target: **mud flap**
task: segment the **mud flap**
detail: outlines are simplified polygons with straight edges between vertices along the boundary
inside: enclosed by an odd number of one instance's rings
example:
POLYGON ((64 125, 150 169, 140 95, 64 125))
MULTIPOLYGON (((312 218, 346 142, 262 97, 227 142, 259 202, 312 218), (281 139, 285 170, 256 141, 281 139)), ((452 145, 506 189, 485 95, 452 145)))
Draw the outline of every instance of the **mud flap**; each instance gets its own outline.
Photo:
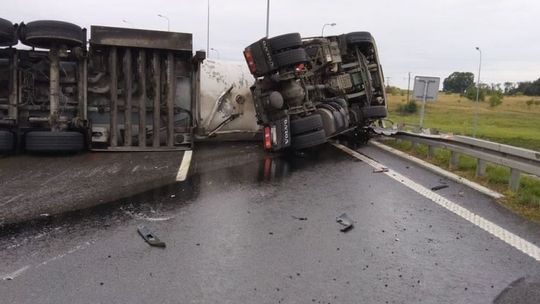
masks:
POLYGON ((273 151, 277 151, 282 150, 291 146, 291 138, 290 121, 289 116, 281 119, 273 122, 270 125, 271 132, 272 148, 273 151))

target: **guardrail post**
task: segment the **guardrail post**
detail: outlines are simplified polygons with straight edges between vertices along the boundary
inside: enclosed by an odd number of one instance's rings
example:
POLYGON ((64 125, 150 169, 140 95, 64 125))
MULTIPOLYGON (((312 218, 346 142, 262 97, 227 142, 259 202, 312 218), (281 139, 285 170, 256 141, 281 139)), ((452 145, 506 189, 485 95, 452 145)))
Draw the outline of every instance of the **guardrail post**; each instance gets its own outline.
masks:
POLYGON ((520 179, 521 171, 520 171, 516 169, 511 169, 511 172, 509 182, 509 186, 513 191, 517 191, 519 188, 520 183, 520 179))
POLYGON ((455 152, 456 151, 451 151, 450 157, 449 164, 450 169, 456 169, 458 167, 459 161, 459 153, 455 152))
POLYGON ((481 159, 477 159, 476 172, 476 177, 481 177, 485 176, 486 173, 487 163, 486 161, 481 159))
POLYGON ((427 155, 429 159, 430 157, 430 159, 435 157, 435 147, 433 146, 428 146, 428 153, 427 155))

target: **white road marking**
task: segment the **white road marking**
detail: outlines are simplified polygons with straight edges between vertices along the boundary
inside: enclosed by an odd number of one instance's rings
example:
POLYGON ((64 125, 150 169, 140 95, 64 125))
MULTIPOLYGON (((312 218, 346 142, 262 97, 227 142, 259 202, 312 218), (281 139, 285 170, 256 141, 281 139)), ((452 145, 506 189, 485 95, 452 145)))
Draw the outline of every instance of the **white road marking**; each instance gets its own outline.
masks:
POLYGON ((192 150, 189 150, 184 152, 183 158, 176 177, 176 181, 184 181, 186 180, 190 165, 192 157, 192 150))
POLYGON ((15 196, 4 202, 0 204, 0 207, 6 205, 23 196, 23 194, 19 194, 15 196))
POLYGON ((27 265, 11 273, 4 275, 2 275, 2 280, 12 280, 19 276, 20 275, 31 267, 30 265, 27 265))
POLYGON ((19 276, 23 273, 29 269, 33 267, 35 269, 39 268, 46 265, 51 262, 58 260, 66 256, 74 253, 81 250, 85 249, 94 243, 93 241, 89 241, 82 244, 78 245, 65 252, 61 254, 48 259, 42 262, 32 265, 27 265, 11 273, 7 274, 1 276, 3 280, 12 280, 19 276))
POLYGON ((477 191, 487 195, 496 199, 504 197, 504 195, 498 192, 492 190, 479 184, 462 177, 453 173, 447 171, 441 168, 430 163, 388 146, 376 141, 370 141, 374 146, 388 152, 406 159, 414 163, 439 175, 441 175, 449 179, 467 186, 477 191))
MULTIPOLYGON (((540 248, 534 244, 501 227, 494 223, 478 215, 425 187, 390 169, 383 173, 416 192, 473 224, 496 237, 527 255, 540 262, 540 248)), ((383 165, 368 157, 341 144, 333 143, 335 147, 375 168, 379 168, 383 165)))

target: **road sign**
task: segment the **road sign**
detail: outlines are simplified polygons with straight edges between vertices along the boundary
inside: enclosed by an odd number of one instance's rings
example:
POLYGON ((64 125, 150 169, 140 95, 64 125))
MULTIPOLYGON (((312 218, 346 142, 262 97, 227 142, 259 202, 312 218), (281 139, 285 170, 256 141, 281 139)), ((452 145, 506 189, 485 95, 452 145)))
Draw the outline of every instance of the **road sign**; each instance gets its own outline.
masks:
POLYGON ((424 100, 424 96, 426 101, 436 101, 438 94, 440 82, 440 77, 434 77, 416 76, 415 79, 413 93, 413 98, 420 100, 424 100))
POLYGON ((413 98, 422 100, 422 105, 420 119, 420 128, 422 128, 424 119, 425 111, 425 107, 426 101, 436 101, 438 94, 440 79, 439 77, 416 76, 415 79, 413 93, 413 98))

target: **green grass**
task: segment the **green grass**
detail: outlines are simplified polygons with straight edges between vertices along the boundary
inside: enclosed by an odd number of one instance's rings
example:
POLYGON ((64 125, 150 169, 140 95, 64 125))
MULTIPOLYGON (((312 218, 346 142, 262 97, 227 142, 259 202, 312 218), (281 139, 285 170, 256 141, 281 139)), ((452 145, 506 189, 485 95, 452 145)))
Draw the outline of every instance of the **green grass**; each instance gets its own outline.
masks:
POLYGON ((414 149, 411 142, 402 140, 389 140, 384 143, 397 149, 408 153, 417 157, 428 161, 445 169, 453 172, 468 179, 473 180, 493 190, 503 193, 506 196, 498 201, 500 203, 517 213, 536 222, 540 223, 540 179, 528 176, 522 176, 519 189, 515 192, 508 189, 508 182, 511 173, 508 168, 495 165, 488 165, 486 171, 486 175, 482 177, 475 177, 476 165, 476 159, 465 155, 460 156, 457 168, 450 170, 449 165, 450 153, 448 150, 436 148, 434 156, 429 159, 427 153, 428 149, 426 145, 419 144, 414 149))
MULTIPOLYGON (((478 123, 477 136, 488 140, 540 151, 540 97, 516 96, 505 96, 500 106, 490 107, 488 102, 480 102, 478 106, 478 123), (528 105, 527 100, 539 100, 538 104, 533 103, 528 105)), ((440 93, 438 102, 427 102, 424 128, 435 128, 445 132, 464 135, 472 135, 475 103, 457 94, 440 93)), ((407 115, 398 113, 397 109, 402 104, 406 104, 406 96, 394 95, 389 95, 389 118, 396 123, 419 124, 419 113, 407 115)), ((422 104, 418 102, 419 108, 422 104)))

